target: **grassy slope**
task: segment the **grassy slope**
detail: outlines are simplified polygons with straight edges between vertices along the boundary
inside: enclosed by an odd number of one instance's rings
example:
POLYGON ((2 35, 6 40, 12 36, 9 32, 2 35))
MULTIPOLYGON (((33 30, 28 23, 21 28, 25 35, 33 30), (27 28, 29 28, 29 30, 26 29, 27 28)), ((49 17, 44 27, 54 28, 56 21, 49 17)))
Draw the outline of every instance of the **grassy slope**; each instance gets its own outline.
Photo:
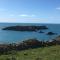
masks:
MULTIPOLYGON (((14 56, 13 54, 13 57, 16 57, 17 59, 18 60, 60 60, 60 46, 58 44, 57 46, 53 46, 41 48, 31 49, 17 52, 14 56), (25 55, 24 56, 24 54, 25 54, 25 55)), ((6 57, 11 58, 12 56, 12 55, 1 55, 0 58, 0 60, 10 60, 5 58, 8 58, 6 57)))

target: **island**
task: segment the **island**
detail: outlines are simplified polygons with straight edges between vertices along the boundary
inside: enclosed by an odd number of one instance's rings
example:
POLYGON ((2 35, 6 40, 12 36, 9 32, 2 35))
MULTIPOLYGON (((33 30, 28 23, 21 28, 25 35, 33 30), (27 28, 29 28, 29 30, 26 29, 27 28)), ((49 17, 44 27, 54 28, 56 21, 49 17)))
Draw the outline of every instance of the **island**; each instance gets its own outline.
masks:
POLYGON ((48 29, 48 27, 46 26, 8 26, 10 27, 6 27, 1 30, 7 30, 20 31, 35 31, 48 29))

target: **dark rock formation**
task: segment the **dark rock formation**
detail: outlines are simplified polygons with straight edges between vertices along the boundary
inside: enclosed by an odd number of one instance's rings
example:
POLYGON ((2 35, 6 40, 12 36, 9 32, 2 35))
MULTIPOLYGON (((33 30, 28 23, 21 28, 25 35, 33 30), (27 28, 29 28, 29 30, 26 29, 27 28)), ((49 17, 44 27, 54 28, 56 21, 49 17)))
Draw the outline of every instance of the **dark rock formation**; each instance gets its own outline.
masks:
POLYGON ((53 40, 55 43, 60 45, 60 36, 57 37, 53 40))
POLYGON ((4 28, 1 30, 7 30, 20 31, 35 31, 40 30, 49 29, 45 26, 11 26, 9 27, 4 28))
POLYGON ((42 41, 38 41, 37 39, 28 39, 30 40, 26 40, 19 44, 18 44, 16 49, 18 50, 22 50, 32 48, 42 47, 42 41))
POLYGON ((50 32, 48 32, 47 35, 56 35, 56 33, 50 32))
POLYGON ((56 41, 60 41, 60 34, 59 36, 55 38, 56 41))
POLYGON ((39 31, 39 33, 45 33, 43 31, 39 31))

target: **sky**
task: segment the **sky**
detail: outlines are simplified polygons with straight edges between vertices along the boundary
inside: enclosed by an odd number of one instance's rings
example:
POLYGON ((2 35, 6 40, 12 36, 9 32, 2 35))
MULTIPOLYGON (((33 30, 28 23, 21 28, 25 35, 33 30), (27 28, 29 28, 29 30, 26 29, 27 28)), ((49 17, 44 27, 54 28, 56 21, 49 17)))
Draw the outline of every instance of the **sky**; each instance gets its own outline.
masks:
POLYGON ((14 22, 17 23, 15 22, 22 23, 60 23, 60 0, 0 0, 0 22, 14 22))

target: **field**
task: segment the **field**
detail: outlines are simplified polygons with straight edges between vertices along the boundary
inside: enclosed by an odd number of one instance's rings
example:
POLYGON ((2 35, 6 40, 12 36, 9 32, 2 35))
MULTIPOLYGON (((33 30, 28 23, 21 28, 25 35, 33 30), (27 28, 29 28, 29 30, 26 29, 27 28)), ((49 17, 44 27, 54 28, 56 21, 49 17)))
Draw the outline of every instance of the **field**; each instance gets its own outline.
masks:
POLYGON ((20 51, 12 51, 11 54, 4 55, 0 55, 0 60, 60 60, 60 46, 58 45, 54 46, 47 47, 39 48, 31 49, 20 51))

